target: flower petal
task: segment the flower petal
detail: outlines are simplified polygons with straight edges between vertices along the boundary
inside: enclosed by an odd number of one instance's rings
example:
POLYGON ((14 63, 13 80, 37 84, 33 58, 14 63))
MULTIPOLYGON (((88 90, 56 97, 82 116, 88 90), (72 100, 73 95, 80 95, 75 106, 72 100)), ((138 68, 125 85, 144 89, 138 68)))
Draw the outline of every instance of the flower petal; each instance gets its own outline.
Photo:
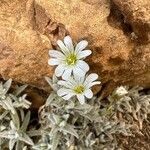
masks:
POLYGON ((63 53, 66 55, 70 52, 69 51, 68 49, 61 40, 58 40, 57 43, 63 53))
POLYGON ((65 55, 59 51, 53 50, 49 50, 49 55, 52 57, 63 60, 65 59, 65 55))
POLYGON ((61 64, 57 66, 55 70, 55 75, 58 77, 62 76, 63 72, 64 72, 65 68, 64 64, 61 64))
POLYGON ((91 82, 85 86, 87 87, 85 88, 90 88, 95 85, 101 84, 101 82, 100 81, 96 81, 91 83, 91 82))
POLYGON ((88 83, 92 82, 98 79, 98 75, 96 73, 92 73, 90 74, 86 77, 85 84, 88 83))
POLYGON ((63 99, 68 100, 73 96, 76 94, 70 93, 62 97, 63 99))
POLYGON ((57 91, 58 96, 64 96, 72 92, 71 91, 70 89, 62 88, 57 91))
POLYGON ((72 40, 70 36, 66 36, 64 39, 64 42, 67 48, 72 52, 74 52, 74 48, 72 40))
POLYGON ((77 57, 79 59, 85 58, 91 54, 93 52, 90 50, 86 50, 78 52, 77 57))
POLYGON ((54 65, 59 65, 60 64, 60 60, 54 58, 50 58, 48 61, 48 64, 53 66, 54 65))
POLYGON ((85 74, 86 72, 80 68, 76 66, 76 67, 73 68, 73 73, 75 77, 76 75, 81 77, 85 76, 85 74))
POLYGON ((91 99, 93 96, 93 92, 89 89, 85 91, 84 94, 87 98, 91 99))
POLYGON ((73 87, 77 86, 78 84, 79 83, 75 80, 73 79, 75 78, 70 77, 68 80, 69 83, 73 85, 73 87))
POLYGON ((76 54, 80 51, 81 51, 87 47, 88 43, 86 40, 83 40, 81 41, 77 44, 75 48, 75 52, 76 54))
POLYGON ((56 83, 59 85, 61 85, 67 88, 73 89, 72 88, 75 86, 73 84, 67 81, 65 81, 61 80, 56 83))
POLYGON ((85 77, 86 76, 81 76, 83 77, 76 75, 74 77, 75 82, 76 80, 77 85, 82 84, 83 84, 85 77))
POLYGON ((85 99, 84 95, 80 94, 78 94, 77 97, 80 103, 80 104, 84 104, 85 103, 85 99))
POLYGON ((82 60, 78 60, 77 65, 80 69, 82 69, 85 73, 89 71, 89 66, 86 62, 82 60))
POLYGON ((69 78, 70 77, 72 72, 72 68, 69 68, 65 69, 65 70, 62 76, 63 80, 65 78, 69 78))

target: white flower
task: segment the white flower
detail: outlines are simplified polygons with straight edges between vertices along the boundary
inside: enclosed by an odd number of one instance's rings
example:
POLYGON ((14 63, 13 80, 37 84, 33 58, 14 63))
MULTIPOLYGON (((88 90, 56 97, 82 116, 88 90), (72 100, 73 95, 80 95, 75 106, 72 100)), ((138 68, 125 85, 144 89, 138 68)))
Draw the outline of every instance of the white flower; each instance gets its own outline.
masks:
POLYGON ((121 97, 122 96, 126 95, 128 92, 123 86, 121 86, 117 88, 115 92, 115 94, 116 94, 121 97))
POLYGON ((93 73, 85 77, 84 75, 84 77, 80 77, 76 75, 76 76, 68 78, 66 78, 63 80, 58 81, 58 84, 62 86, 62 88, 60 88, 57 92, 57 94, 63 98, 63 99, 68 100, 72 97, 75 96, 76 96, 80 103, 83 104, 85 103, 85 97, 90 99, 91 98, 93 97, 93 93, 91 89, 92 86, 95 85, 100 84, 100 81, 94 81, 98 79, 98 75, 94 73, 93 73))
POLYGON ((80 76, 84 76, 87 71, 89 71, 89 65, 84 61, 82 60, 84 59, 92 53, 91 50, 83 50, 87 47, 88 43, 86 40, 83 40, 79 42, 74 48, 73 44, 72 40, 70 36, 66 36, 64 39, 64 42, 60 40, 57 41, 58 46, 59 46, 61 51, 54 50, 50 50, 49 53, 50 57, 51 57, 48 62, 49 65, 57 65, 56 70, 55 68, 55 73, 57 77, 61 77, 59 76, 65 77, 69 77, 73 74, 80 76))

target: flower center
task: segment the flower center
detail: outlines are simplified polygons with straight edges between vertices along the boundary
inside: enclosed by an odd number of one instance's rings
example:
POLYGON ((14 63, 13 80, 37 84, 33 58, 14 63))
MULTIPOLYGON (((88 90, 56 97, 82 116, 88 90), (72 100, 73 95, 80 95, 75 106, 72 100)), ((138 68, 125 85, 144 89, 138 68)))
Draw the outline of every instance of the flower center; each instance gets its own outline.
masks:
POLYGON ((77 59, 76 55, 74 54, 70 54, 67 58, 66 60, 68 65, 74 65, 76 63, 77 59))
POLYGON ((78 86, 77 85, 74 89, 74 92, 78 94, 80 94, 84 92, 84 86, 82 85, 78 86))

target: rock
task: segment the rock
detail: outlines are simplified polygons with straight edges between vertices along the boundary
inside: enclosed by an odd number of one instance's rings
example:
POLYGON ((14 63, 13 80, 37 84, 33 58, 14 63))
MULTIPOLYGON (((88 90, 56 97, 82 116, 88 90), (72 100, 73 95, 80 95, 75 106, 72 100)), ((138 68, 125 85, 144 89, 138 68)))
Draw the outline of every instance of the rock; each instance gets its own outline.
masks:
POLYGON ((0 4, 0 25, 1 23, 0 30, 1 34, 0 35, 0 72, 1 76, 5 79, 11 78, 15 81, 23 83, 27 83, 34 86, 42 88, 46 88, 46 83, 44 79, 45 75, 46 76, 52 75, 52 68, 47 65, 48 57, 48 50, 51 49, 51 44, 46 36, 43 36, 36 31, 34 29, 34 22, 32 21, 34 16, 33 13, 33 3, 30 4, 29 1, 21 1, 15 0, 13 1, 1 1, 0 4), (32 8, 31 10, 30 7, 32 7, 32 8))
POLYGON ((150 1, 148 0, 127 0, 123 1, 117 0, 113 0, 114 2, 118 7, 121 11, 123 13, 125 22, 130 24, 132 26, 134 33, 141 39, 138 41, 145 42, 150 42, 149 39, 150 41, 150 1))
MULTIPOLYGON (((12 78, 16 81, 29 84, 40 88, 47 89, 47 85, 43 76, 52 76, 54 69, 47 65, 48 57, 48 50, 56 48, 56 41, 59 39, 63 39, 64 36, 69 34, 75 42, 85 39, 89 41, 89 48, 93 51, 92 56, 87 59, 91 68, 91 72, 95 72, 100 75, 102 83, 102 90, 105 94, 110 91, 115 87, 122 84, 137 85, 148 87, 150 84, 150 44, 148 41, 149 28, 146 29, 146 32, 142 32, 139 28, 145 27, 145 21, 148 26, 149 13, 146 19, 140 20, 140 27, 138 25, 138 19, 134 18, 134 22, 132 19, 126 19, 133 13, 132 10, 136 11, 133 6, 137 7, 137 3, 129 4, 128 9, 123 9, 125 3, 114 0, 114 3, 104 0, 95 0, 91 2, 90 0, 53 0, 49 1, 45 0, 25 0, 23 1, 16 0, 7 2, 6 1, 0 2, 0 24, 1 22, 0 31, 0 51, 2 51, 0 58, 0 73, 3 78, 12 78), (140 38, 141 31, 146 41, 140 38)), ((138 0, 138 11, 143 10, 144 9, 143 0, 138 0)), ((148 1, 145 0, 145 4, 149 5, 148 1)), ((127 2, 132 0, 126 0, 127 2)))

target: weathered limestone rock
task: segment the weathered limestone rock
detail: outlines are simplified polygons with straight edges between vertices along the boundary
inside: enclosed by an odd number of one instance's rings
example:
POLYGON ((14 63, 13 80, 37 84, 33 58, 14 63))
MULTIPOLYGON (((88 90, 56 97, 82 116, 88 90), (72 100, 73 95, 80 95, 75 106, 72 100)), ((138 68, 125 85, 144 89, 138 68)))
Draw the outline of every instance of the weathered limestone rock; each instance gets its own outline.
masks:
POLYGON ((135 2, 131 4, 131 0, 126 0, 126 3, 121 2, 118 0, 114 0, 115 4, 105 0, 95 0, 91 2, 90 0, 53 0, 49 1, 45 0, 26 0, 22 1, 16 0, 12 1, 11 0, 0 2, 0 51, 0 73, 3 78, 12 78, 17 81, 30 84, 40 88, 46 89, 47 85, 44 79, 44 76, 52 76, 53 72, 53 69, 47 65, 48 57, 48 50, 56 48, 56 40, 61 39, 68 34, 72 35, 73 40, 77 42, 82 39, 87 39, 89 42, 89 47, 93 52, 92 56, 87 59, 91 67, 91 72, 96 72, 101 76, 101 80, 103 84, 103 88, 108 91, 112 89, 114 86, 122 84, 149 86, 150 84, 150 44, 148 38, 149 28, 147 27, 145 32, 141 28, 145 28, 149 23, 150 15, 145 16, 148 12, 144 10, 145 19, 141 18, 140 21, 140 26, 138 25, 139 15, 131 15, 137 12, 134 6, 137 7, 139 12, 145 9, 149 11, 150 3, 146 0, 144 1, 144 5, 148 5, 146 9, 142 2, 144 0, 138 0, 138 3, 135 2), (141 32, 146 40, 142 41, 141 32), (124 4, 126 7, 128 9, 124 9, 124 4), (130 1, 127 6, 125 4, 130 1))
POLYGON ((130 23, 133 29, 133 30, 138 37, 140 38, 141 42, 150 42, 149 39, 150 41, 150 1, 148 0, 127 0, 123 1, 117 0, 113 0, 114 2, 118 7, 124 15, 125 22, 130 23))
POLYGON ((47 63, 48 57, 47 52, 48 54, 48 49, 51 48, 51 44, 47 38, 41 34, 34 30, 34 23, 32 23, 33 17, 33 6, 31 10, 30 11, 30 7, 34 4, 30 4, 29 1, 22 1, 16 0, 12 1, 8 0, 10 1, 0 1, 0 25, 1 23, 0 30, 0 72, 1 76, 5 79, 11 78, 16 81, 24 83, 27 83, 36 86, 40 88, 45 88, 46 83, 44 79, 44 76, 48 75, 52 76, 52 68, 48 67, 47 63))

